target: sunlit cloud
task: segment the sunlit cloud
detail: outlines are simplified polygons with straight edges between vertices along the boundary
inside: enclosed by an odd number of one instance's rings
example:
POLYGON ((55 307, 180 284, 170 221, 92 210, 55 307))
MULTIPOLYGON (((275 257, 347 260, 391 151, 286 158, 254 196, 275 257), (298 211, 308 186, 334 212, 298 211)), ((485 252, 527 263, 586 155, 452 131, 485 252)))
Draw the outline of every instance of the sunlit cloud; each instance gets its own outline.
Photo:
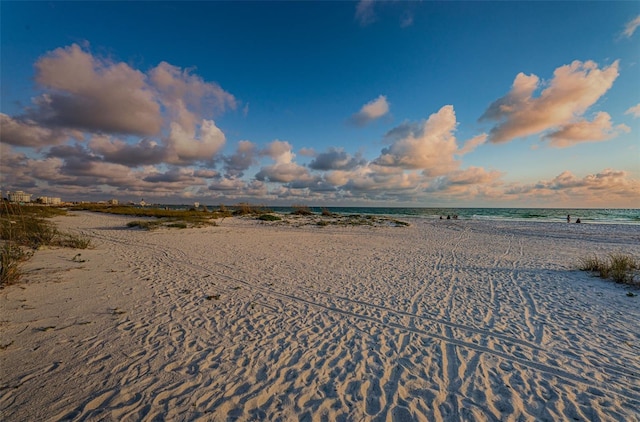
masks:
POLYGON ((627 115, 631 115, 635 118, 636 118, 640 117, 640 103, 626 110, 624 114, 627 115))
POLYGON ((433 114, 425 121, 416 125, 404 124, 401 129, 392 129, 393 135, 387 134, 387 138, 396 139, 388 148, 383 149, 380 156, 373 161, 380 166, 395 167, 407 170, 422 170, 424 174, 433 176, 444 174, 458 167, 459 162, 453 158, 458 149, 454 133, 457 123, 453 106, 448 105, 441 108, 438 112, 433 114))
POLYGON ((42 57, 35 63, 36 74, 35 81, 48 91, 35 100, 35 107, 29 111, 29 117, 43 125, 78 129, 98 132, 152 135, 159 133, 163 122, 159 104, 144 74, 124 63, 116 63, 109 60, 96 58, 76 44, 67 47, 58 48, 42 57))
POLYGON ((640 14, 626 24, 623 33, 623 35, 627 37, 628 38, 632 37, 636 30, 640 25, 640 14))
POLYGON ((215 124, 212 120, 203 120, 199 127, 199 136, 195 137, 195 130, 184 127, 180 124, 173 121, 167 143, 168 154, 165 160, 167 163, 178 164, 186 164, 201 161, 211 160, 216 153, 224 146, 226 139, 225 135, 215 124))
POLYGON ((0 126, 2 129, 0 132, 0 141, 9 145, 38 148, 53 145, 61 144, 69 140, 71 136, 81 137, 81 133, 74 133, 68 130, 57 128, 49 128, 41 126, 32 120, 21 120, 15 119, 5 114, 0 113, 0 126))
POLYGON ((598 173, 590 174, 581 178, 566 170, 551 180, 545 180, 529 185, 513 185, 505 189, 505 195, 522 199, 549 199, 558 203, 576 204, 576 203, 605 206, 638 207, 637 198, 640 198, 640 180, 634 179, 627 172, 611 169, 606 169, 598 173))
POLYGON ((631 130, 628 126, 621 124, 614 127, 609 114, 605 112, 599 112, 592 121, 582 120, 562 126, 556 131, 550 133, 543 138, 549 140, 552 146, 561 148, 572 146, 579 143, 586 142, 596 142, 609 140, 617 136, 621 133, 627 133, 631 130))
POLYGON ((235 109, 237 105, 237 101, 233 95, 225 91, 217 84, 204 81, 200 76, 193 74, 187 69, 182 69, 162 61, 158 66, 152 69, 149 73, 151 84, 159 93, 159 99, 163 106, 169 111, 168 116, 171 120, 178 123, 184 128, 191 128, 195 126, 203 115, 203 110, 213 110, 221 112, 228 108, 235 109))
POLYGON ((292 150, 292 146, 288 142, 276 140, 270 143, 266 148, 261 151, 261 155, 270 157, 275 163, 275 164, 262 167, 255 177, 257 180, 270 182, 289 183, 295 181, 309 181, 314 179, 307 168, 300 165, 294 162, 295 155, 292 150))
POLYGON ((482 134, 474 137, 465 142, 463 147, 458 150, 457 155, 464 155, 474 151, 477 147, 487 142, 488 134, 482 134))
POLYGON ((389 105, 386 96, 381 95, 377 98, 369 102, 362 107, 359 112, 355 113, 350 120, 354 125, 362 126, 374 120, 381 118, 389 112, 389 105))
POLYGON ((491 120, 500 122, 490 130, 489 141, 495 143, 501 143, 551 130, 561 130, 562 126, 570 125, 580 121, 584 112, 609 90, 618 75, 618 61, 607 67, 600 69, 594 61, 583 62, 575 61, 569 65, 561 66, 555 70, 553 79, 547 84, 543 84, 536 75, 518 74, 509 93, 491 104, 481 117, 481 120, 491 120), (532 95, 537 89, 547 85, 537 98, 532 95))

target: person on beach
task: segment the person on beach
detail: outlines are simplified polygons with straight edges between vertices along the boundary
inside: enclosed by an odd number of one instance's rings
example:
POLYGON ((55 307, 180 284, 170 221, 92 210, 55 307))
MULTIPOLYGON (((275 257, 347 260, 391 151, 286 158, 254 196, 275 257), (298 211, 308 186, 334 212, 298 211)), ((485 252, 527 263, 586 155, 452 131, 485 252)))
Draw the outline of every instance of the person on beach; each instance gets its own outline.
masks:
POLYGON ((581 222, 580 218, 577 218, 576 223, 581 223, 581 222))
POLYGON ((569 224, 571 220, 570 219, 570 215, 567 215, 567 221, 569 224))

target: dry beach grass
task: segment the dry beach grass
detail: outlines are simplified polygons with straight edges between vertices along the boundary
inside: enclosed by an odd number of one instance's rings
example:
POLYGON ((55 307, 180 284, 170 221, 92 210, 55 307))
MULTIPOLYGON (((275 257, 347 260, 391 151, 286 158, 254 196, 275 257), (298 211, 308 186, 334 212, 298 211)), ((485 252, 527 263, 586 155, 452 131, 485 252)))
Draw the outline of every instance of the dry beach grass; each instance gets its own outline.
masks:
POLYGON ((54 218, 60 229, 90 237, 94 248, 82 252, 82 259, 73 260, 74 250, 40 249, 24 267, 24 283, 3 289, 0 300, 2 316, 0 410, 3 420, 347 420, 637 420, 640 403, 640 313, 637 298, 625 296, 629 287, 604 281, 576 269, 587 252, 602 256, 618 252, 640 257, 640 227, 499 222, 408 220, 411 225, 318 225, 312 216, 296 216, 288 222, 229 217, 214 227, 145 231, 126 228, 130 217, 82 212, 54 218))

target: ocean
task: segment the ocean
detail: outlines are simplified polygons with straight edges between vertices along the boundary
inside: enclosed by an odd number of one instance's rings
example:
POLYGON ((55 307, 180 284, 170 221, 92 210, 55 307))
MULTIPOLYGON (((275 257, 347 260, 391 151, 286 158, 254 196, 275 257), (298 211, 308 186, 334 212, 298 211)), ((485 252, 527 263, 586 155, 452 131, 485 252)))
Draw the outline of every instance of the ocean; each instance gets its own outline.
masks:
MULTIPOLYGON (((457 215, 459 220, 499 220, 522 221, 566 222, 568 214, 573 224, 579 218, 581 223, 592 224, 623 224, 640 225, 640 209, 586 209, 564 208, 444 208, 412 207, 315 207, 311 206, 307 208, 315 213, 321 213, 324 208, 333 213, 347 215, 351 214, 382 215, 397 217, 413 217, 429 219, 439 219, 457 215)), ((295 207, 269 206, 261 206, 265 209, 278 213, 286 214, 294 211, 295 207)), ((190 207, 185 205, 180 206, 172 205, 168 208, 178 209, 190 207)), ((206 205, 209 210, 214 210, 219 207, 206 205)))
MULTIPOLYGON (((629 224, 640 225, 640 209, 579 209, 555 208, 436 208, 354 207, 308 207, 312 212, 319 213, 325 208, 334 213, 343 214, 362 214, 385 215, 397 217, 409 216, 430 219, 437 219, 457 215, 458 219, 471 220, 498 220, 566 222, 569 214, 572 223, 579 218, 582 223, 615 224, 629 224)), ((273 211, 281 213, 289 213, 294 209, 290 207, 270 207, 273 211)))

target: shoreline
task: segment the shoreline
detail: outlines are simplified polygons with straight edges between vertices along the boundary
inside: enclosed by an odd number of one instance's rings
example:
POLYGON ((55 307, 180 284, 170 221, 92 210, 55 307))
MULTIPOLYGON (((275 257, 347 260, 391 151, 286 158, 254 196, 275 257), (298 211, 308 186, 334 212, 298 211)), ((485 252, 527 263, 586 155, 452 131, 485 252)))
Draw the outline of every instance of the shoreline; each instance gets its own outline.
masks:
POLYGON ((402 217, 410 227, 330 226, 285 226, 232 217, 214 227, 144 231, 125 228, 132 217, 80 212, 53 219, 63 229, 89 234, 96 248, 81 251, 84 262, 73 262, 74 249, 41 249, 25 266, 25 282, 4 289, 0 299, 2 314, 0 414, 4 420, 150 420, 154 418, 199 420, 382 419, 419 420, 477 419, 636 419, 640 401, 640 312, 637 299, 624 295, 630 289, 575 270, 579 258, 590 253, 628 252, 640 257, 640 226, 463 220, 444 221, 402 217))

